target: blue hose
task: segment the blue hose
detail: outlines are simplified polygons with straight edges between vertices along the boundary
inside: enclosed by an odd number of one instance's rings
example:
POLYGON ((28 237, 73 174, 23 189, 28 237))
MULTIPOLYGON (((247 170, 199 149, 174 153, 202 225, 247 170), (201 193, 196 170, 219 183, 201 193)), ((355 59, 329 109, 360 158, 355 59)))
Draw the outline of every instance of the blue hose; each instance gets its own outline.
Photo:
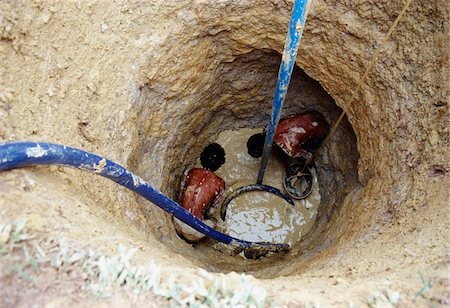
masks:
POLYGON ((257 180, 257 184, 262 184, 264 175, 267 165, 274 138, 275 130, 279 121, 281 112, 290 81, 298 50, 303 30, 305 25, 308 8, 308 4, 309 0, 295 0, 292 11, 290 23, 285 43, 282 59, 280 66, 274 99, 273 100, 271 118, 267 130, 260 168, 257 180))
MULTIPOLYGON (((211 228, 195 217, 174 201, 125 168, 111 161, 94 154, 78 149, 62 145, 47 143, 19 142, 17 143, 9 143, 0 145, 0 171, 28 166, 41 165, 61 165, 73 167, 103 176, 139 194, 162 209, 203 234, 219 242, 230 245, 236 252, 243 251, 249 255, 261 256, 269 252, 277 252, 289 250, 290 246, 286 244, 262 243, 250 242, 228 236, 211 228)), ((257 184, 262 184, 263 179, 274 137, 275 131, 288 87, 306 19, 308 0, 295 0, 279 72, 275 95, 273 102, 271 119, 268 126, 260 169, 258 175, 257 184)))
POLYGON ((261 243, 250 242, 228 236, 211 228, 195 217, 177 203, 146 182, 141 178, 123 167, 100 156, 78 149, 62 145, 48 143, 26 142, 0 144, 0 171, 29 166, 40 165, 60 165, 73 167, 87 171, 107 178, 137 193, 162 209, 208 237, 220 242, 230 245, 236 252, 247 251, 250 249, 266 252, 272 252, 285 251, 289 249, 289 245, 283 244, 261 243))

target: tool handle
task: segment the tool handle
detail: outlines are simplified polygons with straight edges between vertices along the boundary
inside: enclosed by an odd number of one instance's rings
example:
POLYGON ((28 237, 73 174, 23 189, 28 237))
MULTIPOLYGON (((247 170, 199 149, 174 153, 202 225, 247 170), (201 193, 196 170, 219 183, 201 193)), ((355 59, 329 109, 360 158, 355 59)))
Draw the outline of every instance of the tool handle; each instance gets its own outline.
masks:
POLYGON ((293 7, 292 13, 284 48, 282 59, 280 66, 274 99, 273 100, 271 117, 269 123, 266 134, 261 163, 257 179, 257 184, 262 184, 274 138, 275 131, 277 126, 291 77, 301 39, 306 20, 307 13, 309 8, 309 0, 295 0, 293 7))

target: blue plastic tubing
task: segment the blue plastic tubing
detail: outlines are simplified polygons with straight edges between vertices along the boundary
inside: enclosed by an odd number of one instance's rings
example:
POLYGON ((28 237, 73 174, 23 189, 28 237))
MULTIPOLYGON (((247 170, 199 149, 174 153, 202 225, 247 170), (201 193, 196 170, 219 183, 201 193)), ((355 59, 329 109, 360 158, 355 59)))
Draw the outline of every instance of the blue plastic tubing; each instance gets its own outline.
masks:
POLYGON ((74 167, 80 169, 105 177, 137 193, 159 207, 208 237, 220 242, 231 245, 235 248, 248 249, 252 248, 277 251, 289 249, 289 245, 282 244, 260 243, 250 242, 228 236, 211 228, 195 217, 173 200, 168 197, 142 179, 125 168, 113 162, 102 157, 79 149, 57 144, 29 142, 12 143, 0 144, 0 171, 29 166, 42 165, 58 165, 74 167))
POLYGON ((273 100, 271 118, 267 130, 261 163, 257 180, 257 184, 262 184, 274 138, 275 130, 279 121, 281 112, 291 77, 302 35, 303 30, 305 25, 308 8, 308 4, 309 0, 295 0, 293 8, 289 27, 285 43, 282 59, 280 66, 274 99, 273 100))

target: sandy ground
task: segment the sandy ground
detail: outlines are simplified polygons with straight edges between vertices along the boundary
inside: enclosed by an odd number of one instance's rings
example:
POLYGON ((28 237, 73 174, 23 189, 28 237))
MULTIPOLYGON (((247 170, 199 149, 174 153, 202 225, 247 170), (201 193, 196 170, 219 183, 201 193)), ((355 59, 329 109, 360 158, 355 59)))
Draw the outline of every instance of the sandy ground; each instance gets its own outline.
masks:
MULTIPOLYGON (((297 62, 299 68, 293 78, 286 103, 285 114, 312 108, 320 111, 332 122, 343 108, 348 119, 317 158, 319 178, 323 199, 316 223, 309 235, 286 258, 248 262, 221 255, 213 249, 196 249, 176 236, 169 216, 154 206, 106 180, 80 171, 57 167, 28 168, 0 173, 0 224, 12 224, 20 218, 26 219, 26 231, 41 242, 66 239, 71 250, 94 248, 100 255, 115 257, 120 244, 137 249, 132 262, 135 266, 146 265, 152 260, 164 269, 162 284, 169 285, 170 275, 178 283, 188 285, 200 279, 223 280, 234 286, 243 277, 231 271, 249 273, 249 285, 266 290, 268 298, 281 306, 389 306, 449 305, 449 205, 450 193, 448 83, 449 59, 448 2, 413 1, 376 63, 355 102, 347 102, 371 58, 405 1, 378 2, 313 0, 297 62)), ((1 1, 0 6, 0 142, 30 140, 57 142, 85 149, 105 156, 129 168, 172 197, 176 197, 184 170, 195 163, 195 155, 221 131, 235 127, 263 127, 267 121, 292 1, 267 1, 257 0, 227 1, 160 1, 1 1)), ((115 285, 112 297, 102 299, 87 289, 81 268, 65 273, 55 270, 50 262, 40 264, 41 272, 34 274, 37 282, 31 283, 18 272, 8 270, 11 265, 26 259, 20 248, 1 255, 0 297, 3 306, 58 306, 146 304, 165 305, 170 299, 167 295, 141 294, 135 299, 126 288, 115 285)))

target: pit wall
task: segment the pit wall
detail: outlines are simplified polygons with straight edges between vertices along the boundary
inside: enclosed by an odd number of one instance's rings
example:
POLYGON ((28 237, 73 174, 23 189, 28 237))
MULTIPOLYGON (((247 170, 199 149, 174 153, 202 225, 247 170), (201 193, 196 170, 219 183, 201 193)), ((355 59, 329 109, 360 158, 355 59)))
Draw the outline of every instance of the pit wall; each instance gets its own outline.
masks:
MULTIPOLYGON (((217 97, 216 70, 242 56, 260 50, 281 53, 292 1, 164 1, 103 3, 99 2, 21 2, 5 1, 0 4, 0 141, 29 140, 58 142, 96 152, 133 169, 151 183, 165 190, 167 171, 180 170, 171 154, 182 140, 185 147, 194 146, 189 129, 201 129, 201 122, 221 106, 230 105, 231 111, 238 115, 246 111, 245 106, 231 106, 234 101, 250 101, 255 93, 243 91, 239 98, 217 97), (183 139, 177 134, 177 124, 185 116, 190 124, 183 139)), ((445 272, 448 262, 448 202, 449 198, 448 31, 448 7, 445 1, 413 1, 371 72, 361 92, 351 105, 348 101, 372 55, 403 5, 402 1, 376 2, 316 1, 312 4, 297 62, 307 75, 318 81, 346 113, 357 139, 359 189, 352 190, 325 223, 314 231, 311 238, 324 241, 305 241, 299 249, 299 261, 286 263, 277 273, 291 277, 260 281, 275 294, 287 294, 288 298, 319 296, 330 303, 349 294, 364 296, 372 289, 382 288, 388 280, 389 286, 412 296, 419 289, 417 271, 424 272, 434 280, 437 292, 448 289, 448 281, 445 272)), ((0 175, 0 208, 3 220, 25 215, 35 229, 81 239, 109 239, 109 242, 93 240, 101 249, 109 250, 115 243, 124 242, 141 247, 141 259, 153 258, 177 272, 196 272, 196 262, 177 254, 168 246, 174 239, 161 236, 155 230, 168 219, 150 203, 142 210, 143 201, 106 180, 76 171, 53 167, 15 171, 0 175), (150 224, 146 214, 156 214, 150 224)), ((268 105, 265 98, 257 102, 268 105)))

